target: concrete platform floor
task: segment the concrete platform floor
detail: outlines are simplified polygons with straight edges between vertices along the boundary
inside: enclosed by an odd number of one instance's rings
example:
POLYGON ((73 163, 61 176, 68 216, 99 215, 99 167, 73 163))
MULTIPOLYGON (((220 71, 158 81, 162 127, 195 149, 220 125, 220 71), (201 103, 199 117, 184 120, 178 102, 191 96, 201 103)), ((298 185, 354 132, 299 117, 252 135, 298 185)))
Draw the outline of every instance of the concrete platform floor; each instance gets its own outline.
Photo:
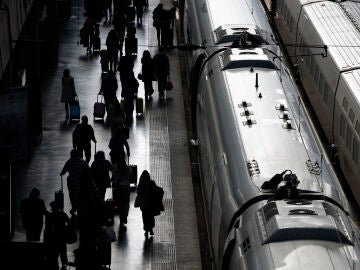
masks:
MULTIPOLYGON (((112 262, 111 269, 201 269, 200 247, 188 146, 179 58, 176 50, 167 50, 171 63, 171 78, 174 84, 174 90, 166 93, 166 101, 160 102, 154 82, 155 93, 153 99, 145 104, 145 114, 143 119, 134 119, 130 129, 130 137, 129 142, 131 150, 130 163, 138 164, 138 176, 145 169, 149 170, 152 177, 165 191, 164 202, 165 210, 161 215, 156 217, 155 235, 153 241, 145 242, 140 209, 132 207, 136 192, 131 192, 131 206, 126 230, 119 230, 119 220, 116 216, 114 226, 118 240, 112 244, 112 262)), ((99 55, 87 56, 84 48, 79 43, 79 29, 85 20, 82 0, 72 2, 72 14, 69 20, 63 23, 60 28, 59 65, 48 72, 43 78, 42 98, 43 124, 43 139, 37 142, 30 161, 14 165, 14 176, 15 208, 17 212, 22 198, 27 197, 32 187, 38 187, 48 209, 50 201, 54 200, 54 191, 60 188, 60 171, 68 158, 72 146, 71 135, 76 123, 68 122, 65 118, 64 105, 60 103, 61 81, 63 70, 68 67, 75 80, 76 90, 80 99, 81 114, 89 116, 89 122, 94 128, 97 141, 97 150, 103 150, 109 159, 108 143, 110 139, 110 129, 101 121, 92 121, 93 105, 100 87, 100 78, 101 74, 100 59, 99 55)), ((149 49, 153 56, 158 50, 155 31, 152 25, 152 12, 158 3, 154 0, 149 0, 149 7, 144 14, 143 25, 137 27, 138 47, 138 56, 135 61, 134 74, 140 73, 141 65, 140 60, 143 50, 149 49)), ((15 221, 15 232, 12 240, 16 242, 26 241, 18 212, 15 221)), ((101 40, 103 49, 107 34, 111 27, 100 22, 101 40)), ((65 211, 69 214, 70 204, 67 189, 65 184, 65 211)), ((73 260, 73 250, 77 248, 77 244, 68 245, 68 259, 73 260)), ((172 7, 172 0, 163 0, 165 9, 172 7)), ((139 96, 144 97, 143 83, 140 83, 139 96)), ((118 96, 121 92, 119 74, 117 76, 119 85, 118 96)))

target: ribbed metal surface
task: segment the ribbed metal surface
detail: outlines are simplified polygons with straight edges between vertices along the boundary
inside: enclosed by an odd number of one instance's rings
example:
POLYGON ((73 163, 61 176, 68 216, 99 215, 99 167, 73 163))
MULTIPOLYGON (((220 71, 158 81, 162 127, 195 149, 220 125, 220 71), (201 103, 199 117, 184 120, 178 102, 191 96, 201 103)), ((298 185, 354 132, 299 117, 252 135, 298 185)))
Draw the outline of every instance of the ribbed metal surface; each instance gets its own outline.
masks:
POLYGON ((345 12, 358 30, 359 32, 360 30, 360 4, 359 2, 355 2, 348 1, 341 3, 340 4, 345 12))
POLYGON ((150 161, 150 173, 153 179, 160 186, 164 189, 164 198, 163 202, 165 211, 161 215, 156 217, 155 235, 152 243, 151 256, 151 269, 176 269, 175 239, 174 230, 174 224, 173 205, 171 180, 169 139, 167 126, 167 111, 165 102, 157 105, 153 104, 148 107, 148 113, 146 117, 147 125, 149 128, 149 135, 150 155, 152 158, 150 161))

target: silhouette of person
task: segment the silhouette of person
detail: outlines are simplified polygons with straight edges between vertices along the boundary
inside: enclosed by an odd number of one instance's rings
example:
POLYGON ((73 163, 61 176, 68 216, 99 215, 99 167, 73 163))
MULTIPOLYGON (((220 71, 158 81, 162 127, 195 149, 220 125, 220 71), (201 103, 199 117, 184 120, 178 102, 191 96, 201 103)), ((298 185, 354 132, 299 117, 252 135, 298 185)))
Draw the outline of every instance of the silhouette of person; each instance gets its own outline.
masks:
POLYGON ((118 57, 118 52, 120 47, 119 43, 119 39, 118 34, 115 29, 111 29, 108 34, 106 40, 106 44, 109 57, 110 66, 110 70, 116 71, 116 68, 118 57))
POLYGON ((67 173, 68 171, 67 184, 70 200, 72 207, 72 208, 70 212, 73 213, 77 210, 78 206, 77 198, 76 194, 79 192, 80 186, 80 178, 82 169, 87 166, 87 165, 83 159, 82 160, 81 155, 76 149, 72 149, 70 153, 70 159, 66 161, 62 170, 60 174, 61 176, 67 173))
POLYGON ((141 75, 142 75, 141 79, 144 83, 145 94, 145 98, 147 99, 152 95, 154 91, 152 83, 155 77, 154 72, 154 65, 153 60, 149 51, 148 50, 144 50, 143 55, 141 59, 142 67, 141 75))
POLYGON ((22 224, 24 228, 26 233, 26 237, 27 241, 40 241, 40 237, 42 230, 43 226, 44 218, 47 212, 44 201, 40 197, 40 190, 34 187, 31 191, 28 198, 22 199, 20 207, 20 211, 19 211, 22 216, 22 224))
POLYGON ((113 167, 110 161, 105 158, 105 153, 102 151, 98 151, 95 155, 95 159, 91 165, 91 175, 95 183, 99 189, 100 190, 101 198, 103 199, 105 198, 106 188, 110 187, 110 179, 109 172, 111 172, 113 168, 113 167))
POLYGON ((126 148, 127 152, 127 156, 130 156, 130 148, 126 138, 124 132, 123 128, 119 127, 120 128, 117 128, 114 135, 110 140, 109 144, 111 161, 113 165, 120 160, 125 159, 125 154, 124 147, 126 148))
POLYGON ((149 172, 146 170, 144 170, 141 175, 139 179, 139 183, 137 189, 137 195, 140 209, 142 212, 143 228, 145 232, 144 234, 147 239, 149 235, 153 237, 154 233, 153 229, 155 226, 155 220, 154 218, 156 209, 154 197, 154 193, 153 191, 157 184, 152 180, 151 180, 149 172))
POLYGON ((114 167, 112 176, 114 200, 116 204, 118 209, 120 222, 120 226, 122 227, 127 223, 127 219, 129 211, 130 195, 130 183, 131 171, 129 167, 126 162, 124 157, 114 163, 114 167))
POLYGON ((92 126, 88 124, 88 118, 85 114, 81 119, 83 121, 79 124, 78 124, 73 132, 73 147, 81 153, 84 151, 87 164, 88 163, 89 163, 91 156, 91 142, 92 140, 95 144, 97 142, 95 138, 94 131, 92 126))
POLYGON ((159 53, 156 54, 153 59, 154 65, 154 70, 158 83, 158 90, 160 98, 164 98, 164 94, 166 85, 170 72, 170 68, 169 57, 164 53, 164 49, 161 47, 159 47, 159 53))
POLYGON ((160 46, 161 36, 161 29, 163 25, 165 14, 162 3, 159 3, 153 12, 153 25, 156 29, 157 34, 158 46, 160 46))
POLYGON ((62 264, 62 269, 66 270, 66 265, 68 264, 67 251, 67 246, 65 233, 66 227, 69 224, 70 220, 67 214, 61 209, 56 201, 52 201, 50 204, 51 210, 46 216, 45 222, 44 239, 46 254, 46 261, 47 267, 46 269, 50 270, 54 269, 55 270, 59 269, 58 266, 58 259, 60 255, 60 257, 62 264))
POLYGON ((137 22, 140 26, 142 23, 143 14, 145 5, 146 5, 146 1, 144 0, 134 0, 134 5, 136 9, 137 21, 137 22))
POLYGON ((104 97, 105 105, 107 112, 109 111, 109 106, 112 101, 112 100, 117 99, 116 94, 118 87, 118 85, 116 77, 114 71, 110 70, 109 72, 105 73, 103 73, 101 86, 100 93, 102 93, 104 97))
POLYGON ((67 118, 69 117, 69 104, 73 98, 73 97, 77 95, 76 92, 75 88, 74 79, 70 74, 70 70, 69 69, 65 69, 63 72, 62 83, 61 102, 65 104, 66 119, 67 118))

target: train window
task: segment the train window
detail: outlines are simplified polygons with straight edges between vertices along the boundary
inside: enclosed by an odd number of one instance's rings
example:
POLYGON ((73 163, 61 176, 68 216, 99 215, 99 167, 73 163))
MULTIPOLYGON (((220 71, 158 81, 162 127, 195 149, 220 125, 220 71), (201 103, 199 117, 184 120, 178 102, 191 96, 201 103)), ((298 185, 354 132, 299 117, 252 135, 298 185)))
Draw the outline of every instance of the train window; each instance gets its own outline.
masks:
POLYGON ((356 133, 357 131, 358 136, 360 136, 360 125, 358 121, 356 121, 355 127, 356 133))
POLYGON ((355 137, 353 140, 353 145, 352 158, 356 165, 356 166, 358 165, 359 149, 359 145, 357 140, 356 139, 355 137))
POLYGON ((348 149, 350 153, 352 149, 351 149, 352 133, 350 127, 350 126, 347 127, 346 142, 346 146, 348 149))
POLYGON ((354 120, 354 116, 355 116, 353 111, 350 107, 349 114, 349 118, 351 122, 352 124, 354 120))
POLYGON ((342 104, 343 107, 346 112, 348 109, 348 102, 346 98, 344 97, 342 104))
POLYGON ((340 123, 340 134, 341 138, 345 141, 345 136, 346 124, 345 119, 343 115, 344 114, 341 114, 340 123))

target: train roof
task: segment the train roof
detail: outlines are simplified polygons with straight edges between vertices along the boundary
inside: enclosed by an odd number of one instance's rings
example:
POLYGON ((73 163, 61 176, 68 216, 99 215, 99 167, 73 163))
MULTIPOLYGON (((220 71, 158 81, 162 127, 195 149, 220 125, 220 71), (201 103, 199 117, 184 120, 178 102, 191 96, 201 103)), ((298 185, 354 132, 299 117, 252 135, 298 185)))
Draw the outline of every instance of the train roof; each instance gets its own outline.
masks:
MULTIPOLYGON (((360 34, 358 30, 338 3, 329 1, 325 2, 318 2, 310 5, 306 5, 303 7, 311 21, 313 25, 317 30, 323 44, 328 46, 328 51, 337 65, 339 70, 343 70, 355 68, 360 68, 360 52, 359 48, 360 40, 360 34)), ((311 40, 307 40, 308 44, 311 44, 311 40)))
MULTIPOLYGON (((291 170, 300 180, 299 189, 311 192, 323 192, 338 202, 343 199, 343 194, 338 193, 334 185, 332 175, 322 159, 321 154, 302 106, 300 115, 298 114, 299 108, 298 96, 293 85, 289 85, 285 80, 285 74, 281 75, 279 69, 271 62, 272 57, 265 48, 256 48, 251 50, 247 49, 229 49, 221 53, 215 62, 225 80, 230 101, 237 123, 241 143, 246 157, 249 174, 256 186, 260 189, 265 180, 269 180, 273 175, 287 169, 291 170), (279 80, 283 75, 284 81, 279 80), (301 127, 299 131, 299 119, 301 127)), ((214 63, 205 71, 221 89, 223 84, 219 77, 213 77, 214 63)), ((237 155, 238 149, 233 147, 228 150, 229 160, 237 155)), ((215 99, 223 100, 224 98, 216 95, 215 99)))

